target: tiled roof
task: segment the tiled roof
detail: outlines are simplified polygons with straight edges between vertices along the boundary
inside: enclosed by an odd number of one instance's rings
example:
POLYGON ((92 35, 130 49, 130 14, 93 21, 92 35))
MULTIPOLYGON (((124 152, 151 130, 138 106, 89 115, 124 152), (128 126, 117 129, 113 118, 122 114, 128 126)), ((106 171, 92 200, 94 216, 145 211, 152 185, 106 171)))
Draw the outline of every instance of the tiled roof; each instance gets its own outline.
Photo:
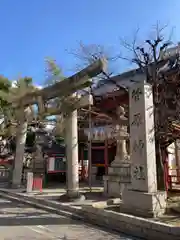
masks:
MULTIPOLYGON (((112 77, 111 78, 112 81, 104 80, 98 85, 100 86, 94 89, 94 94, 97 95, 103 95, 110 92, 117 90, 117 86, 118 84, 120 88, 128 89, 134 82, 137 82, 145 80, 145 76, 141 69, 139 68, 137 68, 112 77)), ((177 53, 179 52, 179 47, 175 47, 168 50, 167 55, 165 55, 164 59, 163 59, 158 63, 159 65, 159 72, 165 72, 171 70, 177 66, 177 53)))

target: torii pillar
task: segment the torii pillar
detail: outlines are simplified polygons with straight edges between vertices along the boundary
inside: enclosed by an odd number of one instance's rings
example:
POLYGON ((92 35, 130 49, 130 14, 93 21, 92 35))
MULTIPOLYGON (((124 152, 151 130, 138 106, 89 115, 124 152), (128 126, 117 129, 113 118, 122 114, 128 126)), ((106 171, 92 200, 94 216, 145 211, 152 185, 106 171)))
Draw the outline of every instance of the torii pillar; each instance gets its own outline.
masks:
POLYGON ((66 120, 65 123, 65 134, 66 148, 67 168, 67 191, 65 195, 60 198, 63 200, 74 200, 82 200, 85 198, 84 195, 80 194, 79 189, 79 170, 78 143, 78 115, 77 111, 80 107, 84 107, 90 105, 88 104, 93 105, 93 99, 92 95, 89 95, 82 97, 77 105, 75 105, 75 109, 67 114, 66 120))
POLYGON ((68 114, 66 121, 65 133, 66 141, 66 148, 67 168, 67 194, 68 198, 73 199, 77 199, 80 197, 79 190, 79 172, 78 153, 78 131, 77 114, 77 110, 74 111, 68 114))

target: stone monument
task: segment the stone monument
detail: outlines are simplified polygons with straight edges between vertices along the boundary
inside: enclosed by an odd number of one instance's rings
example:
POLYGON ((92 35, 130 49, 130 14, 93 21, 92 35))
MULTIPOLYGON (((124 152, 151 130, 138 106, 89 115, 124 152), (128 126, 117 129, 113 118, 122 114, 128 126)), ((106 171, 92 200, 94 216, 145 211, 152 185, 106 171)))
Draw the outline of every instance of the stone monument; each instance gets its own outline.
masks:
POLYGON ((117 118, 115 122, 115 126, 114 137, 115 137, 117 142, 116 155, 114 160, 111 164, 111 165, 108 169, 108 175, 107 175, 103 177, 104 185, 104 193, 110 197, 117 197, 119 198, 124 188, 124 186, 129 184, 130 182, 130 164, 129 157, 127 152, 126 143, 127 138, 128 140, 127 127, 123 123, 127 122, 127 120, 124 116, 125 112, 123 107, 119 106, 117 110, 117 118))
POLYGON ((33 173, 33 176, 34 178, 39 177, 43 178, 45 173, 45 160, 43 156, 42 148, 42 144, 46 141, 46 138, 43 132, 39 130, 36 130, 36 138, 35 143, 36 149, 33 155, 33 158, 31 162, 30 167, 33 173))
POLYGON ((146 83, 143 82, 134 84, 130 89, 129 96, 130 111, 129 115, 130 133, 130 148, 131 170, 131 185, 129 189, 125 188, 122 194, 122 205, 120 206, 120 210, 125 212, 134 214, 145 217, 152 217, 160 215, 164 212, 166 205, 166 194, 163 190, 161 192, 157 190, 157 179, 156 162, 155 145, 154 122, 154 108, 153 101, 152 86, 146 83))

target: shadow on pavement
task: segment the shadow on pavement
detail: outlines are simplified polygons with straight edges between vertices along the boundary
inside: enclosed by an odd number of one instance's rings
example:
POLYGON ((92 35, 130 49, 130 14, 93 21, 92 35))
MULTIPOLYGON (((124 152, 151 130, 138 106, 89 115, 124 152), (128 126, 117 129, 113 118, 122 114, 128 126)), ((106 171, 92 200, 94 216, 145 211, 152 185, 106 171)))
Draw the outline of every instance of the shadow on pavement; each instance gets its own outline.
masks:
POLYGON ((85 200, 81 201, 68 201, 62 200, 60 196, 55 196, 48 194, 50 195, 36 195, 36 198, 52 201, 58 203, 63 203, 69 205, 75 206, 92 205, 92 203, 100 201, 107 201, 108 199, 108 197, 104 196, 103 192, 101 191, 93 192, 87 191, 83 191, 85 192, 80 192, 81 194, 85 196, 85 200))
MULTIPOLYGON (((23 217, 0 217, 0 226, 20 226, 37 225, 60 225, 71 224, 75 224, 75 222, 73 220, 61 217, 58 218, 54 217, 36 217, 30 216, 32 217, 21 216, 23 217)), ((76 226, 78 224, 77 220, 76 222, 76 226)))
POLYGON ((63 216, 48 213, 48 212, 38 209, 36 209, 27 205, 22 204, 15 202, 8 201, 4 200, 4 202, 0 201, 0 226, 16 226, 37 225, 56 225, 77 224, 82 224, 82 222, 76 221, 72 219, 67 218, 63 216))

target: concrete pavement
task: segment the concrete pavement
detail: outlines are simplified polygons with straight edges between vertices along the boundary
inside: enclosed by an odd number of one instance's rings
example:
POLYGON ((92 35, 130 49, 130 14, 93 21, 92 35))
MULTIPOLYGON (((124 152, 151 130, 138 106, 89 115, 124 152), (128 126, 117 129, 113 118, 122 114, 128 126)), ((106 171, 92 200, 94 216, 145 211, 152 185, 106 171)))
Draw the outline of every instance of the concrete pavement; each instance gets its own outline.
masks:
POLYGON ((3 240, 38 240, 42 239, 45 240, 56 239, 79 240, 83 239, 90 240, 104 240, 108 239, 115 240, 133 240, 136 239, 122 235, 116 233, 108 232, 99 228, 95 226, 89 225, 77 220, 73 220, 64 216, 53 214, 43 210, 37 209, 28 205, 15 201, 8 200, 1 197, 0 202, 0 239, 3 240))
POLYGON ((116 199, 109 199, 108 203, 101 194, 101 189, 97 188, 93 188, 91 193, 86 189, 84 188, 80 190, 88 197, 85 201, 81 202, 60 202, 59 199, 60 195, 64 193, 64 189, 57 189, 45 190, 40 195, 34 192, 30 194, 20 191, 20 189, 16 190, 10 189, 0 189, 0 197, 8 199, 12 201, 18 201, 24 204, 27 204, 36 208, 56 214, 62 216, 90 223, 94 225, 103 227, 107 230, 113 230, 120 233, 124 232, 124 233, 145 239, 152 240, 152 239, 157 240, 165 239, 170 240, 180 240, 180 232, 179 221, 177 221, 177 216, 164 216, 164 219, 146 219, 131 215, 122 213, 119 211, 120 207, 118 203, 114 202, 112 207, 112 200, 114 201, 116 199))

